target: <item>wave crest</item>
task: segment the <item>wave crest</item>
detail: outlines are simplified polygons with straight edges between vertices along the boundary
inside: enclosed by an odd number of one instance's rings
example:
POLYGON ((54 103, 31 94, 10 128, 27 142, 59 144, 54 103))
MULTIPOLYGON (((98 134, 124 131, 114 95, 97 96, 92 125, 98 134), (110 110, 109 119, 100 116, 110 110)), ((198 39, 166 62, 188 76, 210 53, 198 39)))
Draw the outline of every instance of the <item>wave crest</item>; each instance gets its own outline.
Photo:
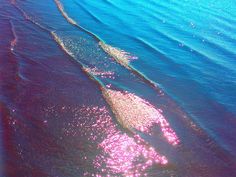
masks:
POLYGON ((66 12, 64 11, 64 7, 63 6, 60 2, 59 0, 54 0, 59 10, 62 14, 65 19, 70 23, 73 25, 76 25, 77 24, 74 20, 70 18, 66 12))
POLYGON ((110 46, 111 45, 106 44, 103 42, 99 42, 99 44, 103 50, 111 56, 119 63, 125 67, 129 69, 130 69, 129 64, 132 59, 137 59, 137 57, 132 56, 127 52, 118 48, 110 46))

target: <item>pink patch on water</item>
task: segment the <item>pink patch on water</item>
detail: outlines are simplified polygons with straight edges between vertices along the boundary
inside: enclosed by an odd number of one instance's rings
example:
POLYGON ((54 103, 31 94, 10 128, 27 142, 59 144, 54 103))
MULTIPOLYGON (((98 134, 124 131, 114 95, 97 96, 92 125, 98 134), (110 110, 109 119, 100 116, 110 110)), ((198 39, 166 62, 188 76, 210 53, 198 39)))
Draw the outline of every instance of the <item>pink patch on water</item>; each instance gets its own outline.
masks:
POLYGON ((135 129, 145 133, 149 133, 150 134, 151 129, 155 124, 160 126, 163 135, 169 143, 173 145, 177 145, 179 143, 179 139, 174 131, 166 119, 162 114, 161 110, 156 108, 148 102, 145 100, 131 93, 112 90, 110 89, 105 90, 104 88, 104 95, 111 107, 116 116, 118 121, 125 127, 131 130, 135 129))

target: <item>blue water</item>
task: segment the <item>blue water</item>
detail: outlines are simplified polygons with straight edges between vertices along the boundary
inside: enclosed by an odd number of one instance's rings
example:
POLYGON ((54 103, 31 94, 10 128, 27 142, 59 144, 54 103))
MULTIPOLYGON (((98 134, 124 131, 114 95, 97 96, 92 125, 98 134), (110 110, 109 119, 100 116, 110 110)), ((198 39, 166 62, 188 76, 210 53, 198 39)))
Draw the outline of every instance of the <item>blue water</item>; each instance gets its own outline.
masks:
POLYGON ((0 0, 1 5, 0 20, 2 38, 0 55, 7 59, 2 61, 0 91, 0 114, 3 118, 0 124, 0 138, 0 154, 4 154, 0 160, 0 174, 27 176, 124 176, 132 176, 219 177, 235 175, 236 153, 236 48, 236 7, 234 2, 229 0, 220 1, 212 0, 173 0, 159 1, 105 0, 101 1, 83 0, 58 0, 52 1, 14 0, 10 1, 0 0), (146 126, 145 117, 150 123, 157 114, 162 116, 169 126, 164 131, 162 125, 146 126), (151 132, 150 134, 135 126, 140 121, 151 132), (166 133, 175 138, 169 142, 166 133), (158 154, 163 155, 168 161, 163 160, 158 154), (108 53, 115 50, 119 55, 108 53), (155 149, 156 154, 147 147, 155 149))
POLYGON ((99 2, 93 1, 61 1, 69 15, 80 25, 97 35, 110 45, 117 47, 129 52, 139 58, 130 64, 143 73, 150 79, 155 82, 179 104, 184 110, 190 114, 192 119, 215 139, 219 143, 225 148, 235 154, 236 140, 234 136, 235 132, 236 100, 236 44, 236 10, 233 2, 228 0, 224 1, 198 1, 194 0, 184 1, 167 1, 163 2, 153 1, 108 1, 99 2))

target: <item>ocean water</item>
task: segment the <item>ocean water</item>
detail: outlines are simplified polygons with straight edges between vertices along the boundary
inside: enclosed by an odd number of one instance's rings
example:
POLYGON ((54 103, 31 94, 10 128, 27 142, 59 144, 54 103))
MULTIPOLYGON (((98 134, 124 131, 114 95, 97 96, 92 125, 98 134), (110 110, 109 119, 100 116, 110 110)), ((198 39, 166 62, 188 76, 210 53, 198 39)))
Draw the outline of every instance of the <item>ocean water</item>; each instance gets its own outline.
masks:
POLYGON ((138 176, 171 177, 235 177, 236 157, 236 70, 236 7, 234 2, 229 0, 220 1, 212 0, 168 0, 164 1, 152 0, 145 1, 119 0, 114 1, 110 0, 95 1, 89 0, 42 0, 38 1, 28 0, 0 0, 0 133, 0 176, 38 177, 47 176, 57 177, 80 176, 138 176))

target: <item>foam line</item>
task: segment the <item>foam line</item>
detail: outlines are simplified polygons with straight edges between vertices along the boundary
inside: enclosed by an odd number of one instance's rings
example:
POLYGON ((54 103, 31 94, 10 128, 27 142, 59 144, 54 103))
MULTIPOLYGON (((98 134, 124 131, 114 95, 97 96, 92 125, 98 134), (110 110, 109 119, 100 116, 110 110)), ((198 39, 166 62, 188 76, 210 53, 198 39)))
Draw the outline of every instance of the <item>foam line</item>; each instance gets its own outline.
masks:
POLYGON ((116 60, 116 62, 117 62, 128 69, 132 72, 137 75, 141 78, 147 83, 149 84, 154 88, 158 90, 158 92, 161 92, 160 86, 156 83, 150 79, 145 75, 132 66, 130 64, 130 56, 124 54, 128 52, 125 52, 117 48, 111 46, 107 44, 101 39, 98 36, 86 29, 77 24, 74 20, 69 17, 69 16, 65 11, 63 6, 59 0, 54 0, 55 3, 64 18, 71 24, 77 27, 81 30, 87 33, 93 37, 98 42, 100 46, 105 52, 116 60))
POLYGON ((80 26, 72 19, 71 19, 65 11, 63 6, 59 0, 54 0, 54 2, 55 2, 58 9, 61 13, 64 18, 71 24, 77 27, 81 30, 91 35, 95 39, 99 42, 102 41, 99 37, 86 29, 80 26))
MULTIPOLYGON (((25 19, 26 20, 30 21, 33 25, 35 25, 45 31, 49 33, 52 37, 55 42, 60 46, 62 50, 77 62, 81 67, 84 72, 88 75, 90 79, 94 80, 100 87, 105 87, 105 85, 95 76, 90 72, 87 71, 87 69, 88 67, 81 62, 75 59, 73 53, 70 52, 66 47, 63 42, 57 35, 55 31, 51 31, 39 23, 34 20, 29 16, 25 13, 25 11, 18 6, 15 1, 11 1, 12 5, 20 12, 25 19)), ((12 41, 12 45, 16 42, 12 41)), ((58 0, 54 0, 56 1, 58 0)))

